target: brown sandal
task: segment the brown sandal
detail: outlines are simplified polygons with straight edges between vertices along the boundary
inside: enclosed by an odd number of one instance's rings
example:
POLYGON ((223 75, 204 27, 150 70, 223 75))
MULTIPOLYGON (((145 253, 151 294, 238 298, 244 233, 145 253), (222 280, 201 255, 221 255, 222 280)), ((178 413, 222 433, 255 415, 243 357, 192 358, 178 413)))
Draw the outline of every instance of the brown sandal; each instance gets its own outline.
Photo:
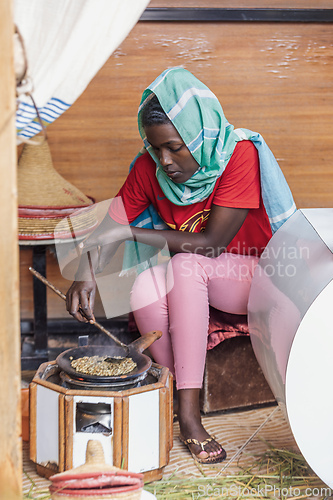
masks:
POLYGON ((192 456, 198 463, 205 464, 212 464, 219 463, 226 459, 227 454, 223 448, 220 454, 215 456, 209 456, 205 458, 202 458, 197 455, 193 453, 189 447, 190 444, 194 444, 200 446, 202 451, 209 453, 205 450, 205 446, 210 442, 217 439, 213 436, 211 436, 205 440, 201 442, 194 438, 184 439, 180 434, 179 438, 182 443, 187 446, 192 456))

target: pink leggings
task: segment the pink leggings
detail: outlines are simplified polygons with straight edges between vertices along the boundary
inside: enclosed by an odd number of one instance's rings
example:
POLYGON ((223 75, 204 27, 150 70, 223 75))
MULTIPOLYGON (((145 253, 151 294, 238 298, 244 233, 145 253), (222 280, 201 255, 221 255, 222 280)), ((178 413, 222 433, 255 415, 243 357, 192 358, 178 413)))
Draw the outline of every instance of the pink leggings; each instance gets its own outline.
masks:
POLYGON ((201 388, 203 377, 206 354, 209 317, 209 304, 217 309, 236 314, 246 314, 250 286, 254 271, 258 261, 257 257, 223 253, 218 258, 210 258, 198 254, 180 253, 174 256, 168 264, 161 264, 141 273, 135 281, 131 294, 131 305, 139 331, 143 334, 153 330, 161 330, 164 335, 150 347, 150 352, 157 363, 167 367, 175 376, 178 389, 191 388, 201 388))

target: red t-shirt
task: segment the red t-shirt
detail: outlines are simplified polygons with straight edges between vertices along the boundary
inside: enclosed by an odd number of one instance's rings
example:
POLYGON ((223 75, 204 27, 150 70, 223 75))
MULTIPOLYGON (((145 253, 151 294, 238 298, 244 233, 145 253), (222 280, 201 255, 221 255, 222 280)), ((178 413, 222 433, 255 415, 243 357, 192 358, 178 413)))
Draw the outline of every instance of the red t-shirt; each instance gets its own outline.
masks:
POLYGON ((242 141, 237 144, 225 170, 216 183, 213 191, 207 199, 191 205, 175 205, 166 198, 156 178, 156 165, 148 152, 137 159, 124 184, 117 195, 122 199, 127 217, 115 198, 111 204, 109 211, 110 216, 118 223, 125 224, 134 220, 145 209, 151 204, 155 207, 160 216, 171 229, 194 232, 204 231, 212 204, 225 207, 249 209, 248 215, 238 233, 227 247, 227 251, 239 254, 252 255, 260 255, 270 239, 272 234, 267 214, 263 204, 261 195, 259 163, 257 150, 251 141, 242 141))

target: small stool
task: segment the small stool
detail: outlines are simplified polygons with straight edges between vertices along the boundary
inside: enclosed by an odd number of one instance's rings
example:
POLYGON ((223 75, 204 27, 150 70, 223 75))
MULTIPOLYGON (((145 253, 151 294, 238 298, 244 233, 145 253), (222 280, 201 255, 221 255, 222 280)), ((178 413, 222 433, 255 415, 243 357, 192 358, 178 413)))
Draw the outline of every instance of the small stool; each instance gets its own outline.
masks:
POLYGON ((207 352, 203 384, 200 396, 201 412, 206 413, 271 405, 276 401, 257 361, 252 348, 246 315, 236 315, 217 310, 210 306, 210 313, 207 352))
POLYGON ((275 403, 275 399, 258 363, 254 354, 249 336, 247 335, 243 335, 232 338, 226 339, 212 349, 207 351, 206 361, 203 385, 200 395, 201 412, 207 413, 225 410, 250 408, 250 407, 271 405, 275 403))

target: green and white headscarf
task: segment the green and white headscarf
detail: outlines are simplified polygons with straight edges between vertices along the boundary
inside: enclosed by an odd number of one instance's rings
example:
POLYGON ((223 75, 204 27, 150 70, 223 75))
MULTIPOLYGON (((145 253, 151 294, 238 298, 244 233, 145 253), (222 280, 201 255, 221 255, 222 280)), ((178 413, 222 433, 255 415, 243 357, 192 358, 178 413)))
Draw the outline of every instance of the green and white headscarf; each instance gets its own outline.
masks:
POLYGON ((158 166, 156 174, 158 181, 167 198, 173 203, 178 205, 195 203, 201 201, 209 196, 213 190, 217 179, 222 173, 233 152, 237 139, 232 127, 225 118, 221 105, 215 95, 201 82, 188 71, 182 68, 170 68, 164 72, 144 91, 140 105, 138 119, 140 133, 146 147, 158 166), (164 172, 157 158, 147 140, 140 119, 140 112, 154 93, 157 97, 161 106, 168 117, 177 130, 189 150, 201 168, 188 180, 182 184, 174 183, 164 172))
MULTIPOLYGON (((216 182, 225 169, 231 157, 238 142, 244 140, 251 140, 257 149, 259 158, 262 198, 270 223, 273 233, 297 210, 290 190, 276 159, 260 134, 241 128, 236 129, 226 120, 221 106, 217 98, 211 90, 188 71, 178 66, 164 71, 143 93, 138 113, 139 132, 144 142, 145 147, 156 163, 156 176, 163 192, 172 203, 178 205, 190 205, 206 199, 212 192, 216 182), (148 142, 141 121, 141 111, 145 105, 155 93, 162 108, 173 124, 189 150, 199 165, 199 169, 183 184, 175 183, 165 174, 156 155, 148 142)), ((168 229, 152 206, 146 209, 131 225, 148 228, 168 229)), ((130 254, 128 250, 125 267, 130 267, 130 254)))

